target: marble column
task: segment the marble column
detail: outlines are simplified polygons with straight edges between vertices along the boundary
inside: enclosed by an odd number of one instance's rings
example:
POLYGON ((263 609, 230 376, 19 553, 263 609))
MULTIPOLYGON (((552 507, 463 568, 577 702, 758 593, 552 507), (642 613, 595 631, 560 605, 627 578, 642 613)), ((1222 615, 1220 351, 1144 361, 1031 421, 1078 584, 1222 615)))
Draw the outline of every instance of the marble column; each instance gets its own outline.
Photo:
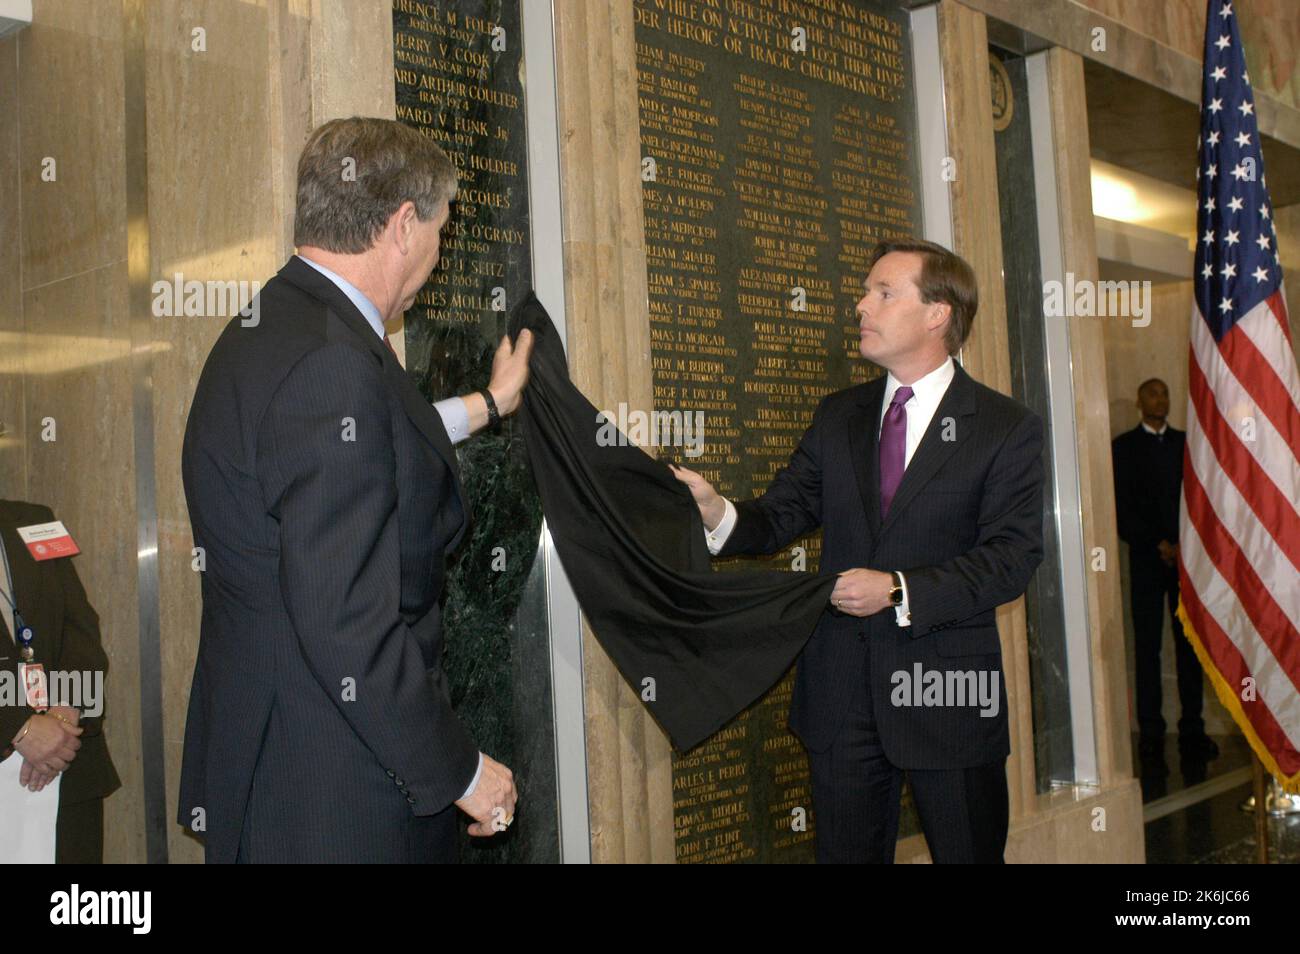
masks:
MULTIPOLYGON (((575 384, 599 407, 611 407, 624 400, 632 407, 651 407, 652 394, 646 259, 639 164, 639 134, 632 4, 628 3, 555 3, 556 50, 562 172, 565 279, 570 369, 575 384)), ((595 862, 670 862, 674 856, 670 748, 663 734, 584 624, 583 642, 591 857, 595 862)))
MULTIPOLYGON (((1099 546, 1109 555, 1108 572, 1091 572, 1086 581, 1092 652, 1093 694, 1100 780, 1104 788, 1132 778, 1132 755, 1128 729, 1124 645, 1112 466, 1110 456, 1110 415, 1106 387, 1106 357, 1101 323, 1076 319, 1070 323, 1071 364, 1075 398, 1075 429, 1080 465, 1079 484, 1085 546, 1089 552, 1099 546)), ((1098 281, 1095 232, 1092 211, 1088 133, 1082 57, 1058 47, 1049 53, 1048 78, 1052 121, 1058 137, 1055 149, 1057 189, 1064 267, 1079 281, 1098 281)))

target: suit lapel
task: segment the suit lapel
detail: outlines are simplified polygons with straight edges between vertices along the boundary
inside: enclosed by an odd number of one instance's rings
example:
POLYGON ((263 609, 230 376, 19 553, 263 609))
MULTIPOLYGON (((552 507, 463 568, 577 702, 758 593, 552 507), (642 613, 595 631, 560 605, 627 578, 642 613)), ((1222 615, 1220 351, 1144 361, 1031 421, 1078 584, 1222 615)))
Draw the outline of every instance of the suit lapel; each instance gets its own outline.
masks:
POLYGON ((426 438, 450 470, 463 510, 468 514, 457 455, 439 415, 411 381, 407 373, 369 323, 347 296, 328 278, 294 255, 279 274, 296 286, 326 304, 381 362, 386 379, 399 396, 407 416, 426 438))
POLYGON ((878 430, 886 379, 883 375, 860 390, 858 406, 849 416, 848 422, 850 451, 856 479, 868 520, 868 524, 873 538, 878 535, 881 526, 878 430))
MULTIPOLYGON (((905 471, 881 528, 882 532, 888 529, 910 502, 952 456, 965 440, 971 429, 970 422, 958 423, 957 418, 975 415, 974 389, 971 380, 960 366, 954 363, 954 376, 931 420, 923 437, 905 471), (952 420, 950 439, 944 439, 947 420, 952 420)), ((878 452, 875 456, 875 466, 878 473, 878 452)))

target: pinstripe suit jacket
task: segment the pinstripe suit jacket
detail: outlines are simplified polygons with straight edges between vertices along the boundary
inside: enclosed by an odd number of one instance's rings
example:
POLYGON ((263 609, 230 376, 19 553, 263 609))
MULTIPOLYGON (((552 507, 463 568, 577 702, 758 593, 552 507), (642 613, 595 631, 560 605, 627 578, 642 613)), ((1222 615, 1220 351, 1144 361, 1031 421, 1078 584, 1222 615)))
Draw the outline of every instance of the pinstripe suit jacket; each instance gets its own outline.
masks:
POLYGON ((445 560, 465 532, 466 513, 454 450, 440 419, 353 304, 324 276, 294 257, 263 289, 255 327, 233 318, 206 359, 189 416, 183 448, 183 478, 195 544, 203 550, 201 637, 189 704, 179 804, 179 823, 205 832, 208 861, 232 861, 240 847, 279 860, 419 860, 417 819, 441 813, 462 794, 477 768, 477 749, 452 712, 443 680, 440 606, 445 560), (248 820, 258 804, 256 831, 248 820))
POLYGON ((976 382, 959 366, 908 466, 886 518, 881 519, 878 438, 885 377, 826 396, 791 459, 761 497, 737 504, 738 520, 720 555, 776 552, 817 527, 823 527, 822 574, 861 567, 905 573, 912 626, 898 627, 892 607, 863 619, 828 609, 799 659, 789 725, 813 752, 831 745, 850 706, 855 678, 869 678, 873 708, 886 756, 898 767, 921 769, 963 768, 988 763, 1009 754, 1005 691, 994 608, 1021 595, 1042 557, 1042 426, 1038 415, 1011 399, 976 382), (918 663, 923 670, 997 672, 999 703, 996 717, 982 717, 979 706, 895 706, 895 673, 915 674, 918 663))

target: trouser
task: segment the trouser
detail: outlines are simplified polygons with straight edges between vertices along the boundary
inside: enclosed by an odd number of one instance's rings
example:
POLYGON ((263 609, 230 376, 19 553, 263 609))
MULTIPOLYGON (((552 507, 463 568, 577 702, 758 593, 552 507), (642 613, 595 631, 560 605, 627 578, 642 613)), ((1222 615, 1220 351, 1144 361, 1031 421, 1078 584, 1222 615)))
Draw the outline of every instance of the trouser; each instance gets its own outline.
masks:
POLYGON ((1166 727, 1162 714, 1162 685, 1160 655, 1162 646, 1164 611, 1167 603, 1171 617, 1176 659, 1177 682, 1181 713, 1177 728, 1181 737, 1196 737, 1204 733, 1202 714, 1203 696, 1202 669, 1176 615, 1179 593, 1178 569, 1166 565, 1157 554, 1136 553, 1130 548, 1131 609, 1135 643, 1137 710, 1140 734, 1143 739, 1158 739, 1164 735, 1166 727))
MULTIPOLYGON (((809 754, 816 829, 816 860, 820 863, 893 863, 897 841, 903 771, 887 759, 880 741, 866 678, 860 681, 841 730, 827 751, 809 754)), ((934 863, 1002 863, 1008 828, 1008 794, 1004 759, 971 768, 907 771, 916 809, 934 863)))

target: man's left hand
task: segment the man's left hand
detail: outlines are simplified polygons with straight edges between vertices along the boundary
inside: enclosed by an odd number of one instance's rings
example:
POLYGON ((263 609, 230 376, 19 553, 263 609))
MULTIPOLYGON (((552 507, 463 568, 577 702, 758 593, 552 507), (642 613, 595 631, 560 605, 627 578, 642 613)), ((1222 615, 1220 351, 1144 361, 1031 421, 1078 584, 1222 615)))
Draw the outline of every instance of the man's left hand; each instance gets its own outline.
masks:
POLYGON ((509 336, 504 336, 494 356, 491 378, 488 388, 491 392, 500 416, 505 417, 513 413, 519 406, 522 391, 527 382, 529 374, 529 359, 534 341, 532 331, 525 329, 520 332, 516 343, 512 346, 509 336))
POLYGON ((858 617, 867 617, 892 605, 888 596, 894 583, 890 573, 863 568, 856 568, 841 572, 831 596, 831 604, 841 612, 858 617))

